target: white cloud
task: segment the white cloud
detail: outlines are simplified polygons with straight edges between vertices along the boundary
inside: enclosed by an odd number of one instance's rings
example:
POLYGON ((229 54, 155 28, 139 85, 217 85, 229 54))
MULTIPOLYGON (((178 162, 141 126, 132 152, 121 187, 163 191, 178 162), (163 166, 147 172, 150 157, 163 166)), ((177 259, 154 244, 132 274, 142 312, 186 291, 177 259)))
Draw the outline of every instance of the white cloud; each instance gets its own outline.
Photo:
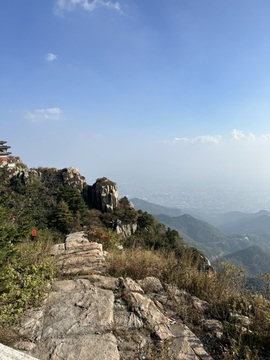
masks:
MULTIPOLYGON (((153 156, 154 160, 157 158, 162 165, 158 169, 162 168, 162 175, 164 178, 168 175, 167 181, 174 179, 175 183, 196 184, 217 185, 226 187, 231 186, 246 187, 256 189, 262 188, 269 189, 270 173, 269 159, 270 147, 270 133, 259 133, 245 132, 238 129, 234 129, 226 135, 211 135, 192 137, 180 137, 164 142, 165 146, 158 148, 153 156)), ((154 163, 150 158, 147 163, 154 163)), ((154 174, 155 169, 151 167, 151 170, 154 174)))
POLYGON ((256 138, 254 134, 252 133, 247 134, 247 135, 243 132, 239 130, 235 129, 233 129, 232 132, 232 138, 236 140, 252 140, 252 141, 256 140, 256 138))
POLYGON ((184 137, 176 138, 171 141, 166 141, 163 143, 172 144, 182 143, 187 144, 199 144, 197 143, 205 144, 207 143, 218 144, 222 142, 222 137, 219 135, 205 135, 196 137, 187 138, 189 137, 184 137))
POLYGON ((123 13, 120 3, 116 1, 116 2, 108 0, 91 0, 93 1, 87 0, 57 0, 55 9, 56 13, 58 13, 62 11, 71 11, 75 9, 76 7, 80 7, 84 10, 91 12, 95 10, 96 8, 101 7, 105 8, 109 10, 114 10, 120 13, 123 13))
MULTIPOLYGON (((224 143, 223 139, 221 135, 201 135, 203 136, 191 137, 177 137, 172 140, 166 140, 162 142, 165 144, 173 145, 178 144, 219 144, 224 143)), ((236 141, 237 142, 243 141, 248 142, 270 142, 270 133, 267 133, 259 135, 255 135, 251 132, 247 134, 240 130, 234 129, 233 129, 231 133, 231 139, 236 141)))
POLYGON ((242 131, 241 130, 233 129, 232 133, 231 134, 233 139, 239 141, 243 140, 248 141, 254 141, 252 142, 259 141, 270 141, 270 134, 261 134, 260 136, 256 136, 252 133, 246 134, 242 131))
POLYGON ((47 53, 45 56, 45 60, 49 62, 52 62, 58 59, 58 55, 51 53, 47 53))
POLYGON ((28 121, 33 122, 39 122, 49 120, 59 120, 61 115, 62 111, 61 109, 57 107, 52 107, 54 108, 40 109, 36 109, 32 111, 27 111, 25 115, 25 117, 28 121))

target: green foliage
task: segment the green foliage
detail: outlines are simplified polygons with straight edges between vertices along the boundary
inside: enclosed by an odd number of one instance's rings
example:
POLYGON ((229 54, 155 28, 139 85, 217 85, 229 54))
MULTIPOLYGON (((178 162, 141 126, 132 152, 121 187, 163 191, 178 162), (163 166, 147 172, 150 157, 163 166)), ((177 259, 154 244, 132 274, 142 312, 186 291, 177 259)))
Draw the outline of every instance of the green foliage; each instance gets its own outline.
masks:
POLYGON ((139 229, 143 229, 148 228, 155 225, 155 221, 154 217, 145 211, 144 213, 142 210, 138 210, 138 217, 137 222, 139 229))
POLYGON ((114 217, 119 220, 124 224, 132 224, 136 223, 138 216, 137 211, 135 211, 133 207, 131 205, 127 197, 123 197, 123 198, 119 200, 119 204, 117 208, 115 209, 114 213, 114 217))
POLYGON ((0 204, 0 269, 4 267, 7 263, 9 258, 13 256, 16 252, 16 248, 15 246, 20 240, 20 232, 18 227, 13 221, 11 213, 7 210, 5 210, 0 204))
POLYGON ((16 218, 16 224, 22 237, 27 237, 31 228, 35 227, 39 229, 53 229, 65 234, 71 229, 80 230, 88 219, 88 209, 79 190, 67 184, 64 184, 61 174, 53 168, 37 168, 26 182, 23 175, 19 175, 12 169, 0 168, 0 205, 2 204, 5 209, 9 209, 16 218))
POLYGON ((153 216, 146 212, 139 210, 137 213, 137 222, 138 228, 136 233, 129 239, 127 239, 126 244, 127 246, 136 247, 140 247, 148 249, 181 249, 184 245, 177 231, 173 230, 158 222, 153 216))
POLYGON ((61 232, 64 233, 68 233, 70 229, 71 229, 74 222, 74 217, 72 213, 69 208, 68 204, 63 200, 60 200, 55 209, 54 210, 53 216, 51 222, 52 226, 53 226, 61 232))
POLYGON ((120 199, 117 208, 114 209, 113 212, 108 212, 101 214, 100 213, 100 218, 103 223, 108 227, 115 228, 115 227, 117 223, 125 225, 128 224, 132 224, 136 223, 138 218, 138 214, 136 210, 132 207, 127 197, 122 197, 124 198, 120 199))
POLYGON ((16 245, 12 244, 13 252, 8 254, 4 261, 0 263, 0 306, 1 310, 0 317, 0 326, 13 324, 19 320, 21 315, 27 308, 35 306, 39 304, 47 290, 48 285, 54 277, 54 267, 48 254, 48 248, 52 245, 45 236, 40 236, 38 242, 33 243, 29 242, 25 242, 16 245))
POLYGON ((100 178, 96 179, 96 184, 102 186, 103 186, 107 185, 116 187, 116 183, 110 180, 105 177, 100 178))
POLYGON ((62 200, 66 202, 68 206, 70 211, 75 215, 79 213, 80 213, 85 216, 87 216, 88 210, 87 206, 82 197, 81 193, 75 188, 69 185, 61 185, 59 188, 58 197, 58 201, 62 200))

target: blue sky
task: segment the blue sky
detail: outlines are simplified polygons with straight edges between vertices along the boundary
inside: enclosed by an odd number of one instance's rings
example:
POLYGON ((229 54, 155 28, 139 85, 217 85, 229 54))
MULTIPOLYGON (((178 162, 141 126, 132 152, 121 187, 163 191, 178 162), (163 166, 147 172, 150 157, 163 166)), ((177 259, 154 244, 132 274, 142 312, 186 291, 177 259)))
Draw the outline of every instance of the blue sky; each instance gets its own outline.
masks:
POLYGON ((128 182, 169 186, 176 183, 218 184, 270 188, 270 0, 23 0, 2 0, 0 6, 0 36, 2 48, 0 57, 1 139, 8 141, 14 155, 18 155, 30 167, 44 166, 61 168, 76 166, 91 184, 97 177, 106 176, 120 184, 128 182))

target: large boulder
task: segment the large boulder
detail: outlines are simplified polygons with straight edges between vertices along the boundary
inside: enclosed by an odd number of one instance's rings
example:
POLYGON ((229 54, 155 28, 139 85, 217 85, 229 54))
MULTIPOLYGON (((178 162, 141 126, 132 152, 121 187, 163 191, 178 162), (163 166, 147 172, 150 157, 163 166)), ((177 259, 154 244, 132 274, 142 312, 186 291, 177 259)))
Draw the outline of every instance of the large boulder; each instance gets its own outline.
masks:
POLYGON ((118 200, 119 202, 117 189, 115 183, 111 181, 106 178, 100 178, 91 186, 89 186, 88 192, 90 200, 90 202, 93 208, 97 209, 103 212, 112 212, 118 205, 118 200))
POLYGON ((99 273, 104 270, 106 253, 102 250, 102 244, 95 242, 90 242, 88 239, 86 234, 83 231, 70 234, 66 237, 65 243, 61 244, 57 244, 52 247, 51 251, 51 255, 54 256, 55 262, 57 266, 61 271, 62 275, 69 276, 75 276, 81 274, 95 273, 99 273))

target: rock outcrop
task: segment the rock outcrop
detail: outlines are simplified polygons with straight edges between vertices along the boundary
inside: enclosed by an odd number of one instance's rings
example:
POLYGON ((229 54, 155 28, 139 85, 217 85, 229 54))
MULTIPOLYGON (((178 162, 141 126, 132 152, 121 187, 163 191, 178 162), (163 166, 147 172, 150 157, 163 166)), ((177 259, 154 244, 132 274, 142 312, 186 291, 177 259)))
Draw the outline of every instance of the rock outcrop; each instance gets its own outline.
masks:
POLYGON ((67 276, 75 276, 83 274, 96 273, 100 273, 104 271, 105 265, 105 254, 102 249, 102 244, 95 242, 89 242, 84 232, 78 232, 70 234, 66 238, 65 243, 61 244, 57 244, 52 247, 51 253, 55 258, 56 265, 62 275, 67 276))
POLYGON ((19 161, 17 161, 16 166, 8 169, 9 176, 11 183, 16 181, 21 183, 22 186, 28 183, 32 183, 35 179, 39 179, 45 186, 49 186, 62 184, 71 186, 78 190, 83 194, 86 190, 88 186, 84 177, 79 173, 77 168, 71 167, 62 169, 50 168, 33 168, 29 169, 26 165, 19 161))
POLYGON ((117 234, 122 236, 122 237, 126 238, 134 234, 135 234, 136 231, 138 226, 136 225, 138 224, 117 224, 115 228, 117 234))
MULTIPOLYGON (((153 277, 146 278, 137 282, 129 278, 114 278, 106 275, 106 254, 99 243, 89 242, 84 233, 79 232, 68 236, 64 244, 55 245, 52 252, 62 277, 53 283, 44 303, 40 308, 30 310, 25 314, 19 332, 22 339, 15 344, 16 348, 40 360, 58 360, 62 359, 75 360, 98 360, 157 359, 161 357, 165 359, 206 360, 212 360, 211 356, 207 354, 200 340, 185 326, 177 315, 168 305, 171 300, 158 279, 153 277)), ((176 293, 174 301, 180 301, 180 295, 176 293)))
POLYGON ((62 185, 67 185, 72 187, 80 192, 87 205, 91 208, 97 209, 103 212, 112 212, 118 205, 118 195, 116 185, 115 183, 104 177, 99 179, 92 185, 88 185, 84 176, 79 173, 78 169, 74 167, 70 167, 62 169, 52 168, 37 168, 30 169, 18 159, 15 166, 8 169, 8 181, 14 186, 19 187, 31 183, 37 179, 43 183, 45 187, 57 189, 62 185))
POLYGON ((90 200, 90 202, 94 208, 99 210, 103 212, 112 212, 118 205, 118 194, 116 186, 116 184, 106 178, 100 178, 91 186, 89 186, 88 192, 90 200))

